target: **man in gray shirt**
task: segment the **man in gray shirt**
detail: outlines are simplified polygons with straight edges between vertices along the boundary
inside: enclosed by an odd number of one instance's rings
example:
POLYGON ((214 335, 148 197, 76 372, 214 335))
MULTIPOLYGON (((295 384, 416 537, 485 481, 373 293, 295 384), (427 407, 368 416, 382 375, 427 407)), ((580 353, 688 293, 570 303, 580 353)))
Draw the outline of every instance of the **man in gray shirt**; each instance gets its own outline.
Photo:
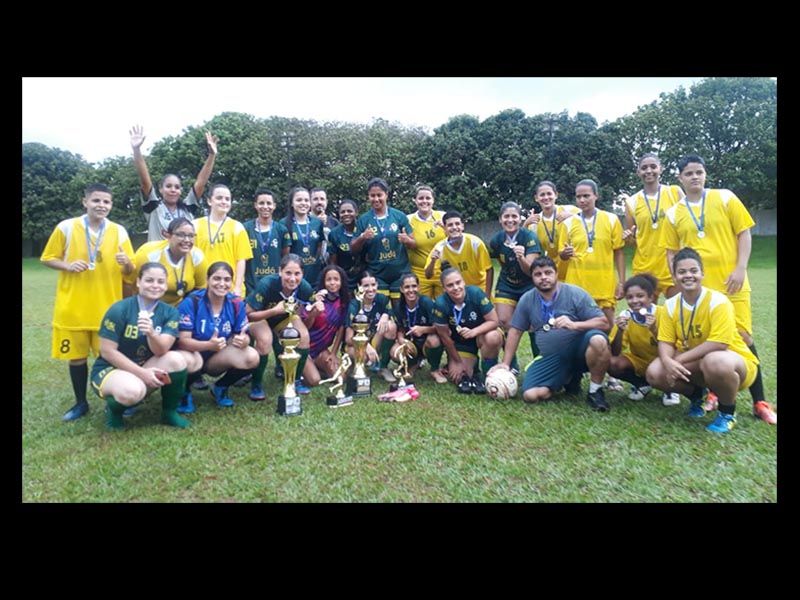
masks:
POLYGON ((511 358, 516 354, 521 336, 526 331, 533 331, 538 352, 525 374, 522 388, 524 402, 535 402, 549 398, 564 386, 572 383, 571 389, 580 382, 581 373, 589 370, 591 378, 587 401, 594 411, 606 412, 610 408, 604 396, 602 384, 611 356, 608 338, 604 331, 609 325, 606 317, 588 293, 580 287, 559 282, 557 278, 557 267, 551 258, 544 256, 533 260, 531 272, 534 288, 523 295, 516 306, 507 337, 503 361, 492 369, 510 369, 511 358))

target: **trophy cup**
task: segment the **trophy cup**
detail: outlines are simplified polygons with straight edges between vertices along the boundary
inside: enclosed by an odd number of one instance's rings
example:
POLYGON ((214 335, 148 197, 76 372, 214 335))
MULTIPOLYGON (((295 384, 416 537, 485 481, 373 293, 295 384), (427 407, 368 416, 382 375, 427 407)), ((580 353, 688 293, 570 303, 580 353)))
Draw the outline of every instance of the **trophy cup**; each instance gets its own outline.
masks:
POLYGON ((392 372, 398 380, 397 384, 393 384, 389 387, 391 391, 408 387, 408 385, 404 380, 411 377, 408 370, 408 361, 409 357, 413 359, 417 356, 417 349, 411 340, 404 340, 403 344, 399 346, 395 354, 395 358, 399 364, 397 368, 392 372))
POLYGON ((320 384, 336 381, 336 383, 329 388, 330 393, 338 389, 335 396, 328 396, 325 403, 330 407, 336 407, 345 406, 353 404, 353 396, 345 396, 342 388, 344 384, 344 375, 353 363, 348 355, 344 354, 339 367, 332 377, 320 381, 320 384))
POLYGON ((281 362, 284 373, 284 387, 283 394, 278 396, 277 412, 282 415, 289 416, 302 414, 301 399, 295 388, 296 371, 300 358, 300 354, 296 352, 296 348, 300 341, 300 332, 293 327, 291 319, 296 313, 298 307, 295 298, 291 297, 283 302, 290 319, 289 324, 279 333, 279 342, 284 351, 277 357, 281 362))
POLYGON ((355 363, 353 371, 347 381, 346 393, 355 397, 363 397, 371 395, 371 381, 366 372, 365 366, 366 358, 366 347, 369 342, 369 338, 366 333, 369 328, 369 320, 367 316, 363 311, 363 304, 364 292, 360 285, 354 294, 359 301, 360 305, 359 311, 353 319, 352 326, 356 333, 353 337, 353 343, 355 358, 355 363))

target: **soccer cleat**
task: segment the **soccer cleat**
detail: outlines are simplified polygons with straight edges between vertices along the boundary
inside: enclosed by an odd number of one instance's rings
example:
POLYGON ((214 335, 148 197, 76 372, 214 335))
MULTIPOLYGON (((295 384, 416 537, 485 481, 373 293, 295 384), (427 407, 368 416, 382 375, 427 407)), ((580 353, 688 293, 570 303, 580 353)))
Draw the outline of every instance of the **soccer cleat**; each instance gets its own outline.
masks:
POLYGON ((605 383, 605 387, 611 391, 616 392, 624 392, 624 387, 621 382, 614 378, 609 377, 605 383))
POLYGON ((303 384, 301 379, 295 379, 295 389, 296 393, 304 395, 310 394, 311 390, 303 384))
POLYGON ((777 415, 773 407, 768 403, 764 401, 757 401, 753 407, 753 414, 764 421, 769 424, 777 424, 777 415))
POLYGON ((714 421, 706 427, 706 431, 717 433, 726 433, 733 429, 736 422, 735 415, 719 412, 718 412, 714 421))
POLYGON ((607 412, 610 410, 610 406, 605 398, 604 389, 601 387, 594 392, 589 392, 586 397, 587 403, 591 406, 593 410, 600 412, 607 412))
POLYGON ((391 383, 396 383, 397 381, 396 377, 392 373, 388 368, 380 368, 378 373, 386 382, 391 383))
POLYGON ((680 395, 674 392, 672 393, 664 393, 662 397, 662 404, 665 406, 676 406, 680 404, 680 395))
POLYGON ((208 389, 209 386, 208 383, 202 375, 200 378, 193 382, 191 386, 193 389, 202 390, 208 389))
POLYGON ((471 384, 472 390, 474 394, 486 394, 487 392, 483 382, 481 382, 478 376, 473 376, 471 379, 471 384))
POLYGON ((632 392, 628 394, 627 398, 631 400, 641 400, 652 391, 652 386, 646 386, 638 387, 631 385, 632 392))
POLYGON ((458 392, 464 394, 471 394, 473 391, 471 379, 465 372, 461 378, 460 382, 457 386, 458 392))
POLYGON ((213 384, 212 388, 212 392, 215 398, 217 406, 222 407, 230 407, 234 406, 233 400, 229 396, 228 391, 228 387, 218 386, 217 384, 213 384))
POLYGON ((122 414, 123 414, 124 417, 128 417, 133 415, 137 413, 139 409, 138 404, 136 405, 130 406, 124 410, 122 414))
POLYGON ((62 421, 72 421, 80 418, 89 412, 89 407, 88 402, 81 402, 76 404, 65 413, 62 417, 62 421))
POLYGON ((191 392, 185 392, 182 397, 176 410, 179 413, 183 414, 194 413, 195 408, 193 402, 193 396, 191 392))
POLYGON ((261 385, 252 385, 249 395, 250 400, 255 401, 265 401, 266 397, 265 393, 261 385))
POLYGON ((703 401, 692 401, 688 410, 687 415, 694 418, 700 418, 705 417, 706 413, 703 407, 703 401))
POLYGON ((706 399, 703 404, 703 408, 707 413, 716 410, 718 406, 718 398, 713 391, 709 390, 706 399))
POLYGON ((579 395, 581 391, 582 381, 582 375, 578 373, 574 373, 570 381, 566 383, 564 387, 564 391, 568 394, 573 395, 579 395))

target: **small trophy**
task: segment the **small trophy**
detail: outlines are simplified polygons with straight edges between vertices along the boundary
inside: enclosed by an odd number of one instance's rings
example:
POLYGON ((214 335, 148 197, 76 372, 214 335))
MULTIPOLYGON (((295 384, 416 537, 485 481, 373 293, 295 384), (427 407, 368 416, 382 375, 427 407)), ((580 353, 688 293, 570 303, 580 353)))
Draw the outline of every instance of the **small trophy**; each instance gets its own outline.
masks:
POLYGON ((327 407, 336 407, 345 406, 353 404, 353 396, 345 396, 344 392, 342 388, 344 384, 344 375, 352 364, 349 354, 344 354, 339 367, 332 377, 321 381, 320 384, 336 381, 337 382, 329 388, 330 393, 337 389, 336 396, 328 396, 326 400, 327 407))
POLYGON ((284 373, 284 387, 283 394, 278 396, 277 412, 282 415, 289 416, 302 414, 301 399, 295 388, 296 371, 300 358, 300 354, 296 352, 296 348, 300 341, 300 333, 292 324, 292 318, 297 312, 297 302, 293 296, 283 302, 290 319, 289 324, 279 333, 279 342, 284 350, 278 357, 281 362, 284 373))
POLYGON ((408 368, 408 361, 409 357, 413 359, 417 357, 417 349, 413 342, 409 340, 404 340, 404 344, 400 345, 395 353, 395 359, 399 364, 397 368, 392 372, 398 380, 397 384, 390 385, 390 390, 402 389, 409 386, 404 379, 411 378, 408 368))
POLYGON ((359 301, 360 305, 359 311, 353 319, 352 326, 356 333, 353 337, 353 343, 355 358, 355 363, 353 371, 347 381, 346 393, 355 397, 364 397, 372 395, 371 388, 371 381, 366 372, 365 366, 366 360, 366 347, 369 342, 369 338, 366 332, 369 328, 370 324, 367 316, 363 311, 363 304, 364 292, 360 285, 354 294, 359 301))

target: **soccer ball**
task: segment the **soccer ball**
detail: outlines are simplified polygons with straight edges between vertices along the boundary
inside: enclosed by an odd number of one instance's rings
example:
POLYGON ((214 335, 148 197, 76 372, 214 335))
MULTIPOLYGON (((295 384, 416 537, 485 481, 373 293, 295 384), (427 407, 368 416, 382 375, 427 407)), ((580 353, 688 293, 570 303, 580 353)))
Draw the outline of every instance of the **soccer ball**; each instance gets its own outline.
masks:
POLYGON ((516 376, 509 370, 503 369, 498 369, 487 375, 485 381, 485 387, 488 393, 492 398, 497 399, 504 400, 512 398, 516 395, 518 388, 518 384, 516 376))

